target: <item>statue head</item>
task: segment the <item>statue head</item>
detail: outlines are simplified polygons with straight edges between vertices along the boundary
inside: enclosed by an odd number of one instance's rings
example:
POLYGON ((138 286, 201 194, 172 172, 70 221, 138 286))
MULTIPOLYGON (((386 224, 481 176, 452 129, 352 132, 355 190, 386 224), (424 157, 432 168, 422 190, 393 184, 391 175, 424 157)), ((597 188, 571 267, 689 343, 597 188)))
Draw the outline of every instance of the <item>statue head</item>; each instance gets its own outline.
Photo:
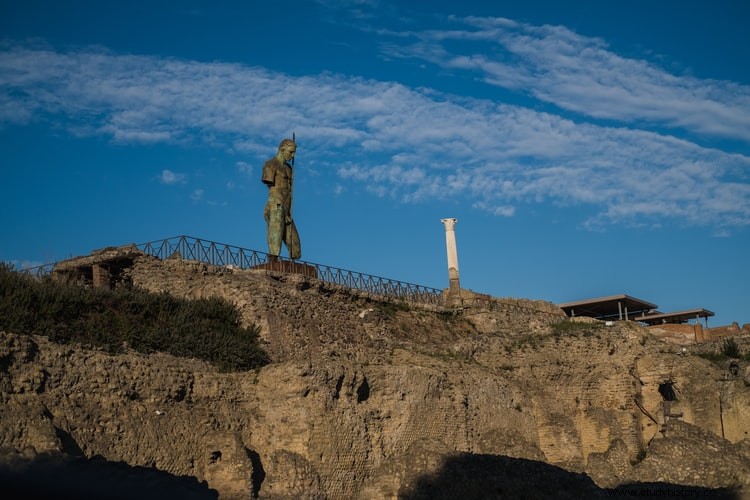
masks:
POLYGON ((278 152, 283 157, 285 161, 289 161, 293 158, 296 151, 296 144, 293 140, 289 139, 283 139, 279 145, 278 152))

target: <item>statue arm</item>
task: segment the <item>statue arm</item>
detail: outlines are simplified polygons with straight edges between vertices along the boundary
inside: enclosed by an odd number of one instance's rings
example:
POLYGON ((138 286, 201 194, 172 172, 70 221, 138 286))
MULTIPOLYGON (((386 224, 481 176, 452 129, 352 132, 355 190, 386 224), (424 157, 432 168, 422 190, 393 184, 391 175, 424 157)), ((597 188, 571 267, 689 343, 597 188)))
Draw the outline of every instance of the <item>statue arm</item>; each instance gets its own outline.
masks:
POLYGON ((273 161, 269 160, 264 165, 262 175, 262 179, 261 179, 263 183, 269 186, 273 186, 275 183, 275 179, 276 169, 273 161))

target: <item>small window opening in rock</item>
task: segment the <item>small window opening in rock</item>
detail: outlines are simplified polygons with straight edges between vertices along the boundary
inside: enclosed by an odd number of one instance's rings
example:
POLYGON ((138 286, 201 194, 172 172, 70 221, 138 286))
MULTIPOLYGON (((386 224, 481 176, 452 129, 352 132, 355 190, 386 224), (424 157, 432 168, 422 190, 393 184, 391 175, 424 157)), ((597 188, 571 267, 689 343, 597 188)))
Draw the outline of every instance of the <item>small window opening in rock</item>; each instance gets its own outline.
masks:
POLYGON ((246 449, 246 453, 252 464, 252 469, 251 480, 253 489, 252 498, 258 498, 261 487, 266 476, 259 454, 255 451, 251 449, 246 449))
POLYGON ((218 462, 221 461, 221 457, 222 455, 221 451, 213 451, 210 456, 209 460, 209 464, 213 464, 218 462))
POLYGON ((333 397, 335 399, 339 399, 340 392, 343 385, 344 379, 344 375, 341 375, 338 379, 336 384, 335 393, 333 397))
POLYGON ((357 390, 357 402, 360 403, 368 399, 370 394, 370 389, 368 381, 365 377, 360 385, 357 390))
POLYGON ((673 382, 668 381, 660 384, 658 390, 662 397, 666 401, 676 401, 677 399, 675 391, 673 386, 673 382))

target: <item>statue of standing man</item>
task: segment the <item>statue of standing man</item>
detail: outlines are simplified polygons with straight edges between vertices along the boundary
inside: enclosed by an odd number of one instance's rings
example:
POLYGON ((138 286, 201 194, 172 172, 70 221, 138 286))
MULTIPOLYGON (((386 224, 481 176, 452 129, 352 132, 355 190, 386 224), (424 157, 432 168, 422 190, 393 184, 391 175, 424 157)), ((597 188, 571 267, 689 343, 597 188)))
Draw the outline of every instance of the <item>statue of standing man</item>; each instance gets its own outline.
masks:
POLYGON ((268 200, 264 209, 264 217, 267 224, 267 236, 269 251, 272 260, 277 259, 280 253, 282 240, 286 246, 291 259, 299 259, 301 255, 301 247, 298 233, 292 217, 293 167, 296 145, 293 139, 284 139, 279 145, 277 155, 265 162, 263 167, 262 180, 269 188, 268 200))

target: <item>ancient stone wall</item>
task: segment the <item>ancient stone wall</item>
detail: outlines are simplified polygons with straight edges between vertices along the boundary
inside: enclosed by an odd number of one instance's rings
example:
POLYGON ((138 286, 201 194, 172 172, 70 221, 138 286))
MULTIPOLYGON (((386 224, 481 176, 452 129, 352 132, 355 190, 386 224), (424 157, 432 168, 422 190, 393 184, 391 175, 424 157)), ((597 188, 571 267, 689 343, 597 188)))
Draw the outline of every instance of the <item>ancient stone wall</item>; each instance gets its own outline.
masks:
POLYGON ((707 340, 715 340, 731 336, 743 334, 746 335, 750 335, 750 324, 744 324, 741 329, 736 321, 732 325, 710 328, 706 329, 705 336, 707 340))
POLYGON ((656 325, 647 327, 650 332, 666 342, 681 345, 689 345, 711 339, 707 338, 704 339, 705 331, 701 324, 696 323, 692 324, 668 324, 656 325))

